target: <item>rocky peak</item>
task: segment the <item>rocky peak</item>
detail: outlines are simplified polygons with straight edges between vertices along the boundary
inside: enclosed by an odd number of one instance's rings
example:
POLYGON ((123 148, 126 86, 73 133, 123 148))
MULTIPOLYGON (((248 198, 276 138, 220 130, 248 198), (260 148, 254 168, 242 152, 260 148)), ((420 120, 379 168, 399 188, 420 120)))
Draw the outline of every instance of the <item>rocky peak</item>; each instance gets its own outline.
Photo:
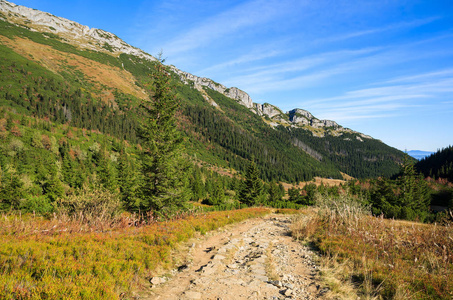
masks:
POLYGON ((287 113, 289 117, 290 122, 294 124, 300 125, 302 126, 311 125, 311 120, 314 119, 313 115, 309 112, 305 110, 301 109, 293 109, 287 113))
POLYGON ((297 108, 288 112, 289 117, 292 122, 296 122, 297 124, 297 121, 294 121, 301 117, 303 117, 307 119, 312 119, 314 118, 312 114, 311 113, 307 111, 302 109, 297 108))
POLYGON ((329 120, 320 120, 316 118, 309 112, 305 110, 301 109, 293 109, 287 113, 289 117, 289 120, 294 124, 300 125, 303 126, 311 126, 315 128, 326 127, 340 128, 341 126, 336 123, 336 122, 329 120))
POLYGON ((277 116, 279 116, 283 115, 283 112, 277 107, 268 103, 261 104, 257 103, 254 103, 254 107, 256 111, 257 114, 261 116, 267 116, 272 119, 277 116))
POLYGON ((230 88, 225 91, 225 95, 229 97, 238 101, 249 109, 253 107, 253 103, 251 97, 245 92, 235 87, 231 87, 233 88, 230 88))
POLYGON ((253 103, 251 97, 245 92, 235 87, 228 88, 221 84, 215 82, 209 78, 201 77, 196 76, 187 72, 182 71, 173 66, 171 66, 172 71, 179 75, 180 78, 184 83, 189 84, 193 83, 194 87, 198 89, 198 86, 205 86, 239 102, 241 104, 245 106, 250 109, 253 108, 253 103))

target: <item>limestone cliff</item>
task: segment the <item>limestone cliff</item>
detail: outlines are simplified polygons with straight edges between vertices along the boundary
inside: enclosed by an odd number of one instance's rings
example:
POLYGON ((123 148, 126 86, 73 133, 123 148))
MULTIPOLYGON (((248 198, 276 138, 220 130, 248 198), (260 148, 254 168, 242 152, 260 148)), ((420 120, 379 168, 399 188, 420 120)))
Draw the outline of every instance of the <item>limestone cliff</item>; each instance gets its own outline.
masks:
POLYGON ((216 91, 224 95, 237 101, 241 104, 245 106, 249 109, 253 107, 253 103, 251 97, 245 92, 235 87, 228 88, 221 84, 217 83, 212 80, 208 78, 200 77, 194 75, 180 70, 173 66, 171 66, 172 71, 179 75, 180 79, 187 84, 193 84, 196 89, 200 86, 204 86, 208 88, 216 91))

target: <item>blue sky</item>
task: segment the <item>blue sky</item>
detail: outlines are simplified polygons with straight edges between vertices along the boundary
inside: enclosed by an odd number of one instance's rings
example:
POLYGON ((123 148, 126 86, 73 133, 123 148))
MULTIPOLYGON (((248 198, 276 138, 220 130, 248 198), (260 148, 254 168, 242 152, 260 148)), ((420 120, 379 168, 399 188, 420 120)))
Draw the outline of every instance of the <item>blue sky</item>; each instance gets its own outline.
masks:
POLYGON ((274 104, 286 111, 296 107, 308 110, 320 119, 331 119, 346 127, 368 134, 402 150, 423 150, 432 151, 453 144, 453 0, 407 1, 397 0, 355 1, 327 0, 297 1, 287 0, 223 1, 209 0, 177 1, 173 0, 153 1, 112 0, 108 1, 66 0, 18 0, 14 3, 34 8, 76 21, 82 24, 112 32, 130 44, 154 55, 162 49, 168 63, 198 76, 210 78, 227 86, 235 86, 249 93, 254 102, 274 104))

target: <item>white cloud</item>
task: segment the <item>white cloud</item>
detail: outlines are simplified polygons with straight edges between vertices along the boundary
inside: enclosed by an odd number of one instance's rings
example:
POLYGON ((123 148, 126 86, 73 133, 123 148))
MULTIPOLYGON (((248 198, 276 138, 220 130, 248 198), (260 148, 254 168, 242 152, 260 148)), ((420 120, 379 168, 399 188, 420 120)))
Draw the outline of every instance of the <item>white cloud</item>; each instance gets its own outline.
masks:
POLYGON ((440 104, 437 108, 431 104, 432 101, 443 97, 449 97, 453 92, 453 74, 447 69, 438 71, 410 76, 391 79, 386 83, 401 83, 397 85, 387 85, 371 88, 348 91, 342 95, 334 97, 318 99, 304 103, 304 106, 320 112, 320 117, 343 121, 347 121, 370 118, 382 118, 392 116, 399 116, 408 113, 409 110, 414 111, 423 111, 428 108, 440 111, 446 108, 440 104), (436 78, 440 74, 447 77, 442 79, 436 78))
POLYGON ((211 72, 220 71, 227 68, 231 68, 246 63, 248 64, 252 62, 261 60, 277 56, 282 54, 282 51, 274 50, 261 50, 254 52, 245 54, 235 59, 218 64, 204 69, 196 72, 199 74, 205 74, 211 72))
POLYGON ((416 20, 409 22, 403 22, 391 24, 387 26, 383 26, 378 28, 373 28, 366 30, 357 31, 328 37, 315 40, 312 44, 337 42, 355 38, 363 37, 363 36, 376 34, 381 33, 388 31, 399 30, 407 28, 413 28, 428 24, 441 18, 439 17, 432 17, 430 18, 416 20))
POLYGON ((289 90, 312 86, 323 80, 332 76, 345 73, 356 67, 351 61, 367 55, 375 53, 382 48, 365 48, 367 49, 349 50, 342 50, 322 53, 280 63, 242 70, 244 74, 229 78, 222 82, 228 86, 239 86, 248 92, 257 93, 262 93, 272 91, 276 91, 289 90))
POLYGON ((289 12, 292 5, 296 5, 297 1, 256 0, 247 2, 217 15, 204 20, 195 26, 189 29, 185 32, 177 36, 163 46, 170 55, 174 55, 209 45, 215 41, 221 39, 227 35, 233 34, 250 27, 254 27, 268 22, 289 12))

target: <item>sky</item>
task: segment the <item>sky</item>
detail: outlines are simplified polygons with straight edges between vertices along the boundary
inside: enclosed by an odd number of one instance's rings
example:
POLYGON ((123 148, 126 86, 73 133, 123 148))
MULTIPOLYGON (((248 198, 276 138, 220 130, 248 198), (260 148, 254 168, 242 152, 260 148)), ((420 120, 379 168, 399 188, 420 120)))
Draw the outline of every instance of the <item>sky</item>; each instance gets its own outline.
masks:
POLYGON ((335 0, 254 0, 250 1, 230 0, 157 1, 145 0, 17 0, 12 2, 51 13, 91 27, 98 28, 114 33, 128 43, 154 56, 162 50, 167 64, 171 64, 182 70, 201 77, 207 77, 228 87, 235 86, 247 92, 255 102, 273 104, 286 111, 296 108, 308 110, 317 118, 333 120, 345 127, 367 134, 401 150, 416 150, 435 151, 453 144, 453 0, 363 0, 357 1, 335 0))

